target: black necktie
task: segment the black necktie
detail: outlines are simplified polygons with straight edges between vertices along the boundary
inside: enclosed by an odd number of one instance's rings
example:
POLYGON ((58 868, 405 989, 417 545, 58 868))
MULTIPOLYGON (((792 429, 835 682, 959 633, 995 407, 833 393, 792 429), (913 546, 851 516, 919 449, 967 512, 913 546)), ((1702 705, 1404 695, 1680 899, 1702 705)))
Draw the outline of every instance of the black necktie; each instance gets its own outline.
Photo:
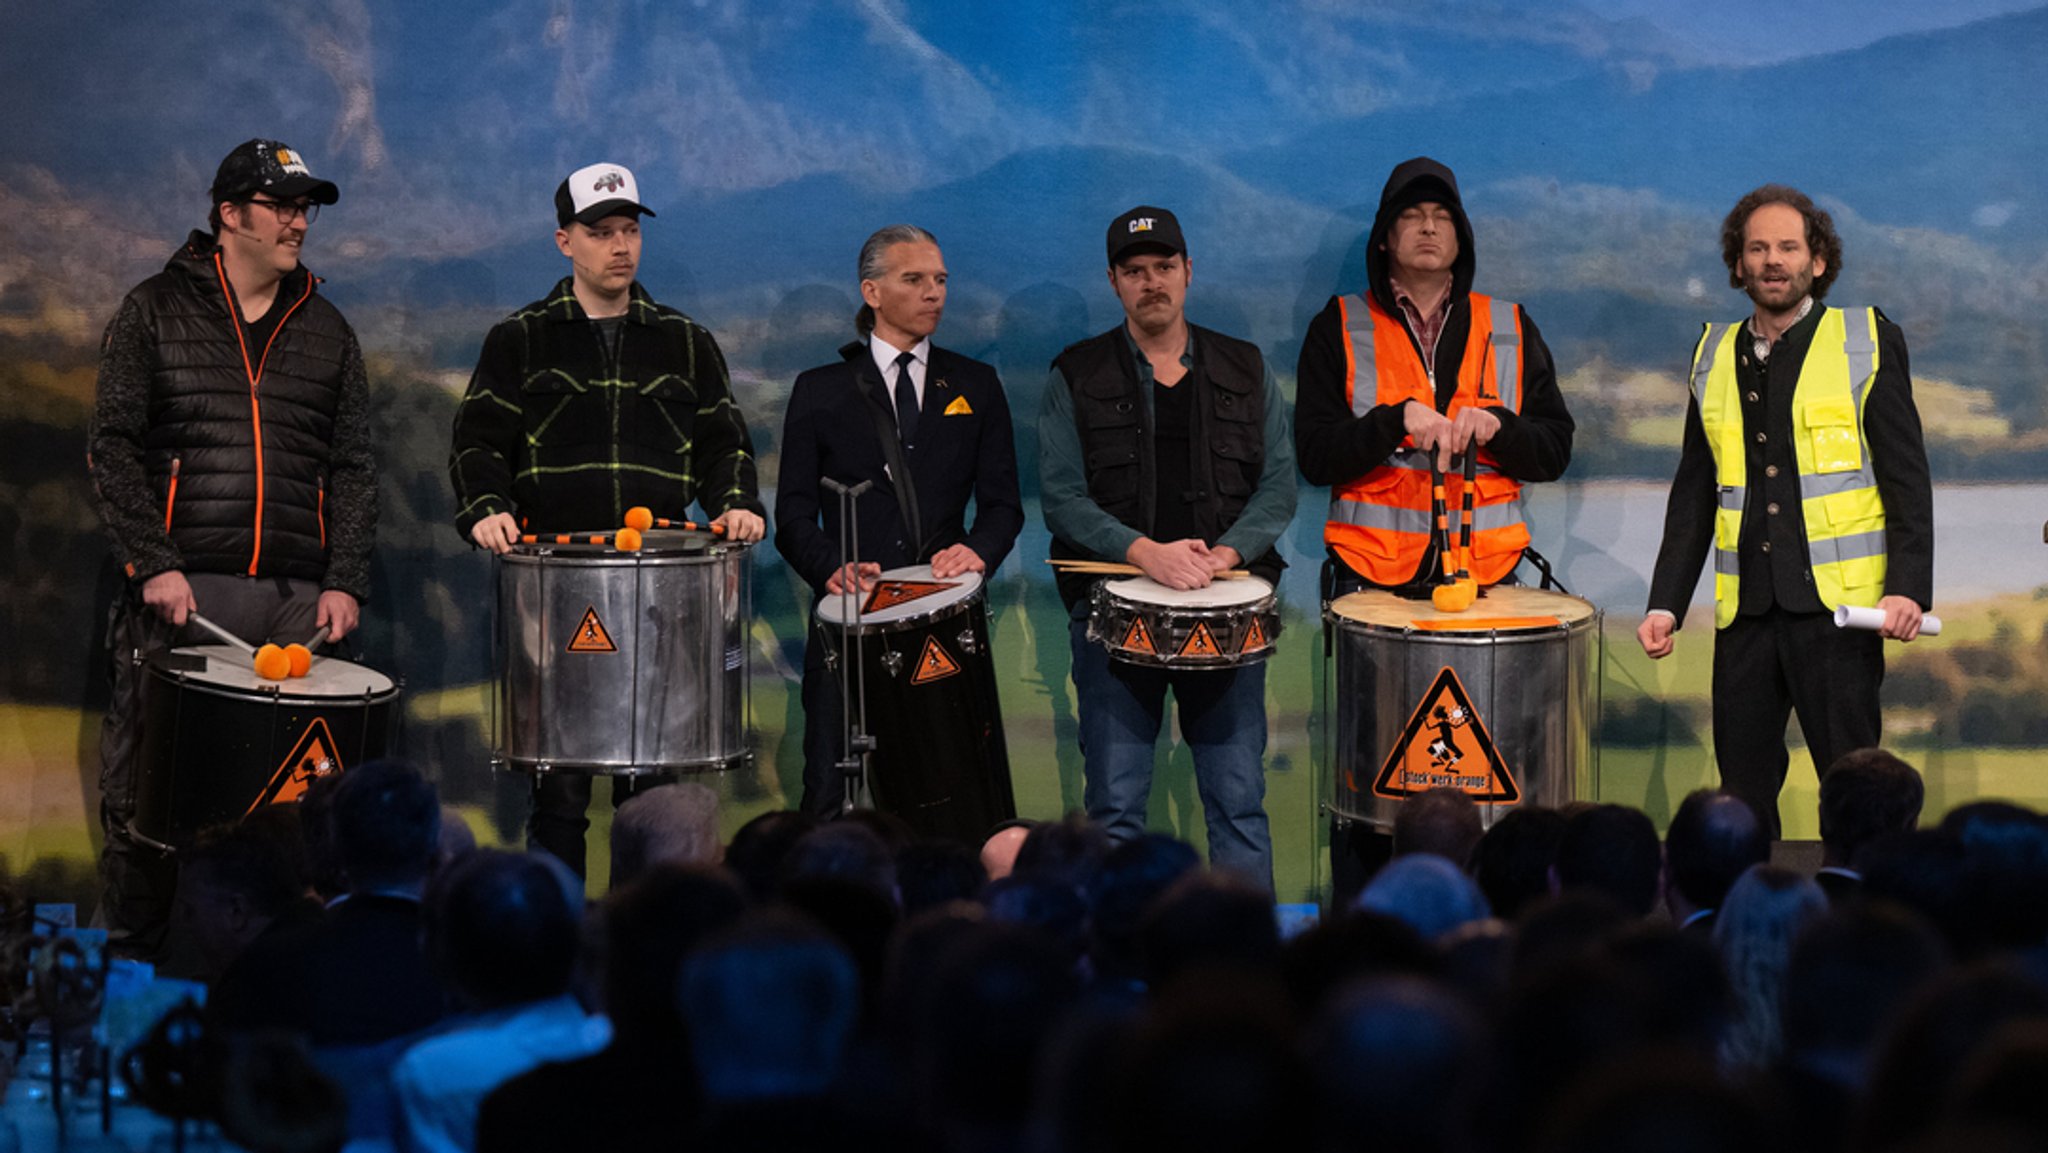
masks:
POLYGON ((910 369, 915 357, 908 351, 900 354, 896 360, 898 370, 894 388, 896 412, 900 439, 906 448, 913 445, 920 411, 910 369))

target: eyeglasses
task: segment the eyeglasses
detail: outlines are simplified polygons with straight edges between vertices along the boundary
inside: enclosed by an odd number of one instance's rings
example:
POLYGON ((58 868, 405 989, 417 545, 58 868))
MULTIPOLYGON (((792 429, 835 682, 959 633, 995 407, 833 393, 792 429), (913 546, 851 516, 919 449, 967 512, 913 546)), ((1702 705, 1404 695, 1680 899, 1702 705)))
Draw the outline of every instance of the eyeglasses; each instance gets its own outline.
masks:
POLYGON ((263 206, 275 214, 280 224, 288 225, 302 216, 308 226, 317 219, 320 205, 314 202, 303 202, 262 199, 251 197, 245 203, 263 206))

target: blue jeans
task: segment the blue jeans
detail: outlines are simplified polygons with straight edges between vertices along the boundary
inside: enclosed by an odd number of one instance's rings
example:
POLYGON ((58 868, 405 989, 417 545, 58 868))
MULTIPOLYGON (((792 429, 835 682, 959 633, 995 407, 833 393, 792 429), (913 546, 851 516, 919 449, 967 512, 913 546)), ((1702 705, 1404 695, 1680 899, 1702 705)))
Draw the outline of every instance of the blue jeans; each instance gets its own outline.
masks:
POLYGON ((1191 750, 1204 815, 1211 861, 1269 889, 1273 887, 1271 838, 1264 803, 1263 755, 1267 739, 1264 662, 1233 669, 1171 670, 1112 661, 1103 646, 1087 638, 1087 620, 1071 620, 1072 675, 1078 695, 1079 739, 1084 761, 1084 801, 1090 818, 1102 824, 1114 840, 1128 840, 1145 833, 1156 745, 1163 725, 1166 693, 1170 687, 1179 706, 1182 736, 1191 750))

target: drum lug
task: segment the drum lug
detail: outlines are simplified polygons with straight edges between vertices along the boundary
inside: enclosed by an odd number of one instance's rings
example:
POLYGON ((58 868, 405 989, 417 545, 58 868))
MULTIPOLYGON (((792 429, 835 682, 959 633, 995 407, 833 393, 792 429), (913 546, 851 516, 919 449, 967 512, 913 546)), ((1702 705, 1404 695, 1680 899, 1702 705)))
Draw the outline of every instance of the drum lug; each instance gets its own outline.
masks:
POLYGON ((839 664, 839 657, 836 649, 828 646, 825 651, 823 657, 824 667, 829 670, 836 670, 839 664))
POLYGON ((975 634, 970 628, 959 633, 956 639, 957 644, 964 653, 975 654, 978 650, 978 644, 975 634))
POLYGON ((880 659, 885 669, 892 677, 900 675, 904 662, 904 657, 900 652, 890 651, 884 653, 880 659))

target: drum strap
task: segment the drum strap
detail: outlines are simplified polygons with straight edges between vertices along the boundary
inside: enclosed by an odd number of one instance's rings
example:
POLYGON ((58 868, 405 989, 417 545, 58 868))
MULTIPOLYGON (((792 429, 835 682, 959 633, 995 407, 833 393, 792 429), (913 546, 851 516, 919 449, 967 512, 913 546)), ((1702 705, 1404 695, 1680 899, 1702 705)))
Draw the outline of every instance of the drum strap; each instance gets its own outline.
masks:
POLYGON ((880 384, 871 363, 862 367, 860 392, 867 407, 891 477, 909 540, 916 546, 912 564, 925 561, 925 541, 914 482, 899 436, 893 413, 880 400, 879 388, 868 388, 868 381, 873 380, 880 384))
POLYGON ((1547 591, 1554 590, 1570 595, 1570 591, 1556 578, 1551 563, 1532 547, 1525 546, 1522 559, 1532 563, 1538 570, 1541 576, 1540 589, 1547 591))

